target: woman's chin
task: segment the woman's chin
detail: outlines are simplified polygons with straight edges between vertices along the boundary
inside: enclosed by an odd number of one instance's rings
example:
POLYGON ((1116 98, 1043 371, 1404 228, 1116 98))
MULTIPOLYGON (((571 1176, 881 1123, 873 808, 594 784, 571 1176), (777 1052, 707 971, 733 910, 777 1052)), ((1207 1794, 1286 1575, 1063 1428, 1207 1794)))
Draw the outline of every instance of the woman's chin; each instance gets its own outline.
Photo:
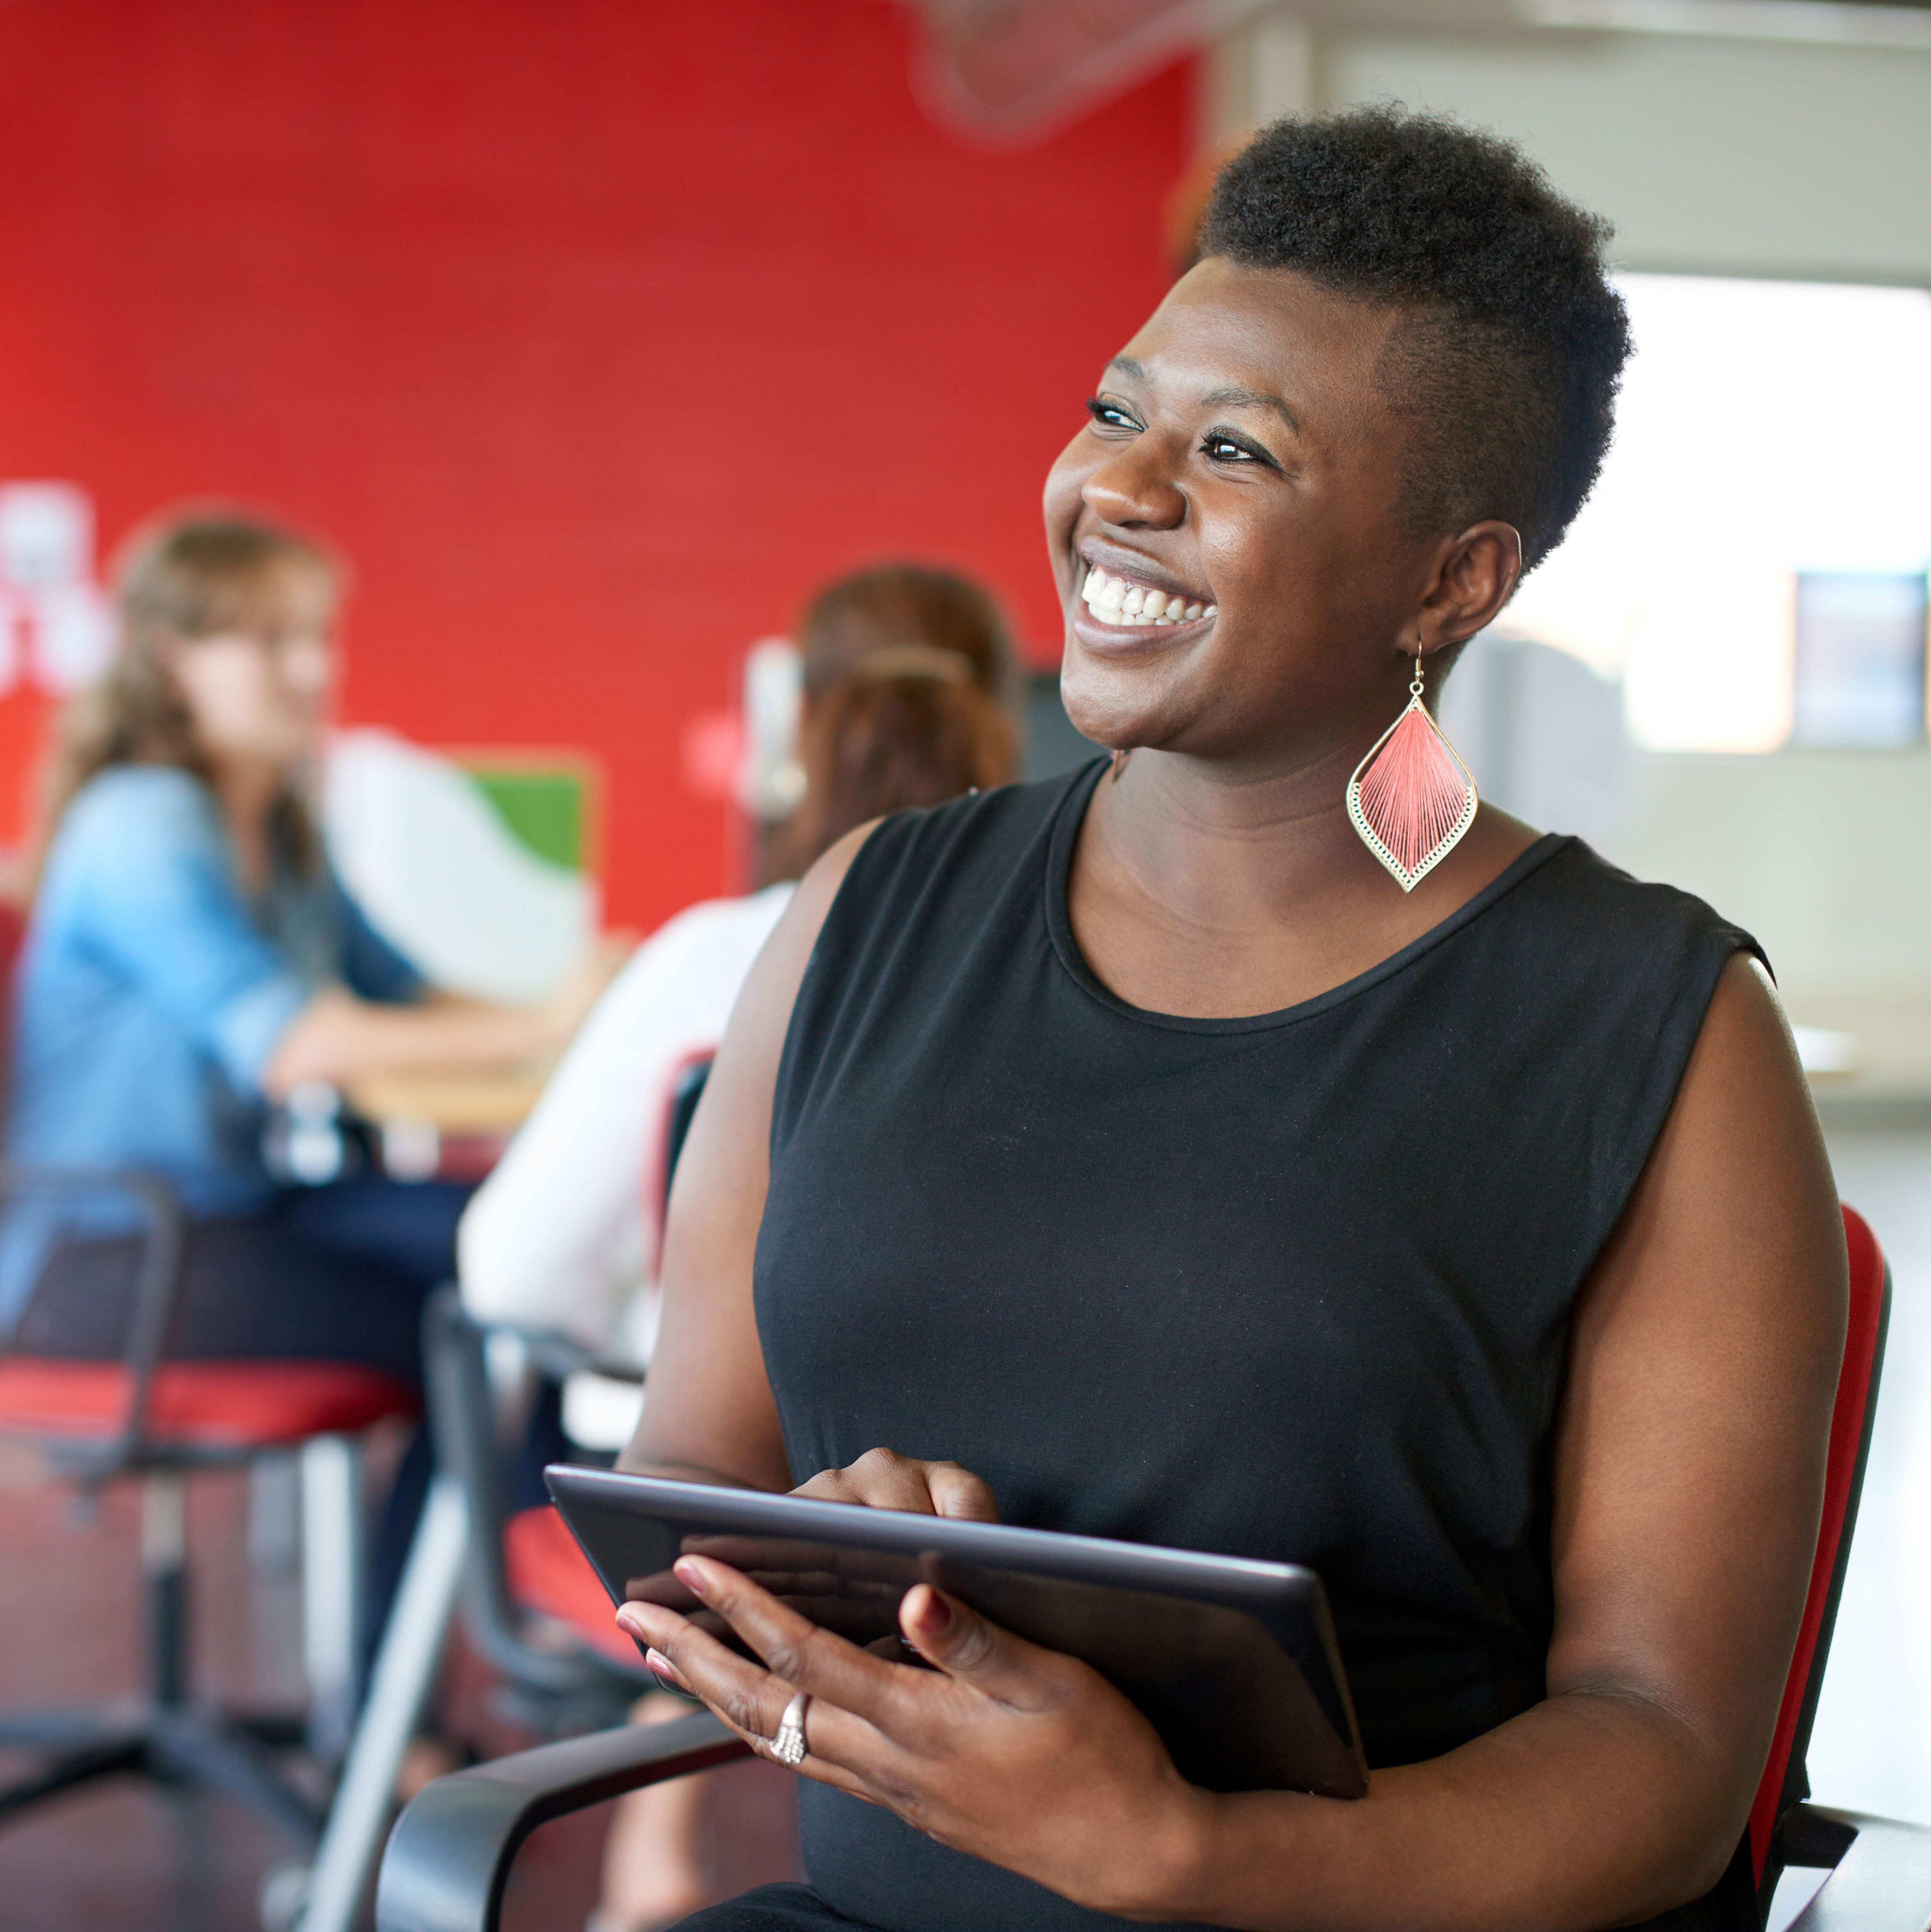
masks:
POLYGON ((1132 670, 1116 662, 1085 660, 1077 648, 1069 648, 1062 667, 1061 692, 1067 718, 1077 732, 1104 750, 1118 751, 1160 742, 1167 734, 1165 718, 1171 688, 1167 680, 1149 677, 1143 663, 1132 670))

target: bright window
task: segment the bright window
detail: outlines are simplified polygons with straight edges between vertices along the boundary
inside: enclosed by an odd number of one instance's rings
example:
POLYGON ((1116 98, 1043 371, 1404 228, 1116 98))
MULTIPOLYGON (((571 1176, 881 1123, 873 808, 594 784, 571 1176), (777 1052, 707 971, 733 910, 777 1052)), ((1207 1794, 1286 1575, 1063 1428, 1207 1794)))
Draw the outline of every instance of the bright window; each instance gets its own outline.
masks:
POLYGON ((1616 439, 1598 487, 1563 544, 1526 582, 1497 628, 1559 647, 1623 680, 1626 719, 1637 742, 1656 749, 1759 752, 1787 744, 1896 745, 1924 740, 1925 573, 1931 563, 1931 292, 1915 290, 1634 274, 1620 278, 1637 345, 1622 388, 1616 439))

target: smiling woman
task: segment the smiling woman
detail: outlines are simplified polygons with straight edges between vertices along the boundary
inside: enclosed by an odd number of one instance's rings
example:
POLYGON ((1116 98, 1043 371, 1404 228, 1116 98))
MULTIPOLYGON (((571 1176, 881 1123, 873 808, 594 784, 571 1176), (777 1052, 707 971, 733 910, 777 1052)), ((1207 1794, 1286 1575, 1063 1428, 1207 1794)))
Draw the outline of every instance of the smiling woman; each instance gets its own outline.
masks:
POLYGON ((765 1891, 689 1922, 712 1932, 861 1924, 897 1932, 1052 1932, 1126 1920, 1316 1932, 1575 1932, 1627 1924, 1729 1932, 1757 1924, 1744 1818, 1766 1752, 1809 1570, 1843 1318, 1845 1256, 1827 1170, 1794 1054, 1752 940, 1704 906, 1458 795, 1456 835, 1411 868, 1370 850, 1347 802, 1394 722, 1418 759, 1410 692, 1439 678, 1567 525, 1599 466, 1627 336, 1599 259, 1605 233, 1503 144, 1386 110, 1270 128, 1222 176, 1197 265, 1110 366, 1046 488, 1048 542, 1068 619, 1064 691, 1074 723, 1114 755, 1060 782, 1004 790, 854 832, 809 874, 746 986, 689 1138, 670 1213, 651 1399, 626 1467, 1309 1565, 1325 1578, 1374 1778, 1362 1801, 1192 1788, 1132 1706, 1102 1678, 921 1585, 899 1606, 904 1640, 931 1669, 851 1647, 715 1560, 686 1558, 679 1576, 762 1664, 661 1606, 624 1609, 659 1667, 803 1777, 807 1886, 765 1891))

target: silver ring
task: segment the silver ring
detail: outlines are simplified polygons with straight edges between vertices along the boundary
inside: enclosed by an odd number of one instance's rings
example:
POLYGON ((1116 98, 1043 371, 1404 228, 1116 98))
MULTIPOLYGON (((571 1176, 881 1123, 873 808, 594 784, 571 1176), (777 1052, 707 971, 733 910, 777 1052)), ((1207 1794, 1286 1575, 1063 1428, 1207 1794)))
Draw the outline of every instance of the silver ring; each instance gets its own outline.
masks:
POLYGON ((791 1768, 797 1768, 807 1754, 804 1725, 806 1711, 810 1700, 809 1694, 798 1692, 791 1697, 782 1714, 777 1732, 770 1746, 776 1760, 791 1768))

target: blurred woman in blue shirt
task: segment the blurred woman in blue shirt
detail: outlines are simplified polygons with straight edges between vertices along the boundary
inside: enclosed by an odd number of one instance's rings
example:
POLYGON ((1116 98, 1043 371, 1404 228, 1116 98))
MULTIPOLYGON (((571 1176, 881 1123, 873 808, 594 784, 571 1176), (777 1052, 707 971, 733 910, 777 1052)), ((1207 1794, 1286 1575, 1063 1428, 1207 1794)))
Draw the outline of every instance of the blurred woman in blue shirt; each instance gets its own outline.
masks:
MULTIPOLYGON (((542 1010, 501 1009, 433 992, 368 924, 329 868, 305 801, 336 674, 339 572, 318 543, 244 515, 202 513, 173 520, 135 547, 119 580, 123 638, 114 666, 65 716, 53 768, 47 842, 16 983, 7 1154, 22 1163, 140 1170, 170 1183, 191 1220, 174 1353, 181 1357, 350 1360, 416 1380, 420 1300, 453 1273, 453 1228, 467 1190, 366 1178, 316 1189, 278 1186, 260 1151, 267 1106, 305 1082, 339 1082, 375 1070, 513 1062, 560 1048, 596 992, 594 974, 542 1010)), ((105 1192, 81 1208, 17 1211, 0 1261, 0 1333, 38 1354, 110 1357, 122 1349, 140 1256, 126 1206, 105 1192)))

